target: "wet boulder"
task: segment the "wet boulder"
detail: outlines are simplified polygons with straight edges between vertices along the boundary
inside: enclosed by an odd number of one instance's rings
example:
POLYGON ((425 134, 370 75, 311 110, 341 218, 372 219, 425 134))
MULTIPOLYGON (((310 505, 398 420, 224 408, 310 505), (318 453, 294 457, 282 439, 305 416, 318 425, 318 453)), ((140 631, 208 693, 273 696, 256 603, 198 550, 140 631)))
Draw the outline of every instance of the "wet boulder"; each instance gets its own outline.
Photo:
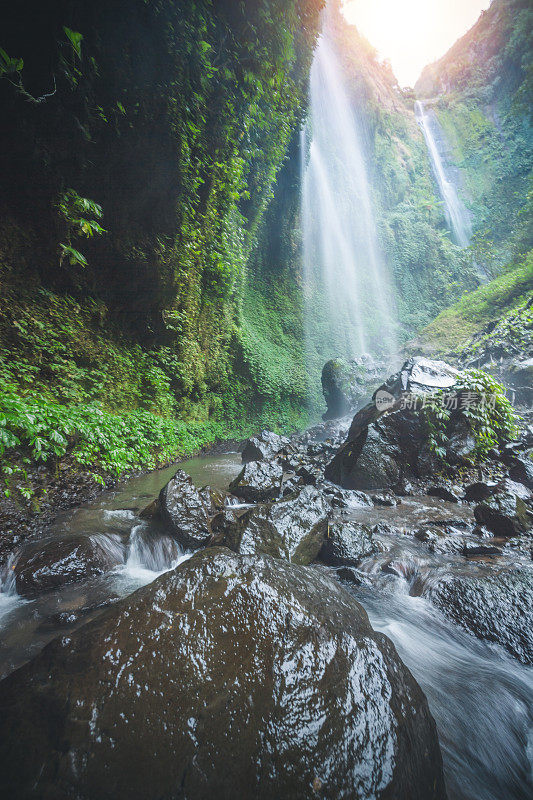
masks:
POLYGON ((349 521, 334 521, 329 523, 327 533, 318 557, 323 563, 333 566, 357 567, 364 558, 378 552, 370 528, 362 524, 349 521))
POLYGON ((220 548, 210 548, 102 613, 99 618, 71 634, 54 640, 34 659, 0 683, 0 775, 6 798, 106 798, 136 800, 227 798, 378 798, 390 800, 444 800, 446 795, 436 728, 423 693, 387 637, 372 630, 364 610, 340 583, 319 570, 299 567, 268 557, 242 557, 220 548))
POLYGON ((465 629, 481 639, 499 644, 522 663, 533 664, 533 568, 507 569, 484 572, 480 570, 478 574, 449 575, 427 590, 427 596, 444 614, 465 629))
MULTIPOLYGON (((452 389, 457 382, 459 372, 444 362, 421 358, 407 360, 399 372, 393 375, 375 391, 371 402, 358 411, 353 419, 346 440, 325 470, 325 478, 345 488, 382 490, 392 489, 411 475, 419 477, 433 472, 435 462, 428 445, 428 431, 420 411, 421 403, 419 398, 434 391, 452 389)), ((460 441, 456 448, 469 451, 471 435, 465 444, 465 433, 458 428, 450 433, 450 441, 456 434, 460 441)))
POLYGON ((509 472, 509 477, 514 481, 522 484, 530 490, 533 490, 533 460, 516 457, 511 460, 509 472))
POLYGON ((457 553, 462 553, 464 546, 464 538, 448 532, 442 528, 434 527, 429 528, 423 527, 417 529, 413 534, 415 539, 425 545, 430 553, 444 553, 448 554, 457 553))
POLYGON ((97 535, 87 535, 80 534, 30 542, 23 547, 15 560, 13 567, 16 587, 19 594, 31 598, 40 592, 57 588, 108 572, 124 561, 124 549, 119 536, 97 535))
POLYGON ((426 545, 429 552, 433 553, 446 554, 463 553, 465 545, 464 531, 448 526, 443 526, 433 525, 429 527, 424 526, 416 530, 413 535, 420 542, 426 545))
POLYGON ((327 410, 323 415, 324 420, 340 418, 346 415, 352 407, 350 385, 353 377, 349 368, 348 364, 341 359, 332 359, 325 364, 322 371, 321 379, 323 394, 327 406, 327 410))
MULTIPOLYGON (((419 413, 410 409, 401 409, 379 417, 361 430, 353 440, 348 439, 325 469, 325 475, 327 479, 345 488, 379 492, 394 489, 405 481, 407 476, 417 476, 429 473, 434 468, 433 459, 429 454, 425 461, 422 457, 427 440, 427 432, 419 413)), ((352 424, 355 430, 359 427, 356 416, 352 424)))
POLYGON ((474 483, 470 484, 465 487, 463 499, 468 502, 481 502, 491 497, 498 489, 498 482, 487 482, 479 481, 474 483))
POLYGON ((286 473, 282 464, 278 459, 270 462, 255 461, 247 463, 229 487, 231 493, 242 500, 249 503, 262 502, 274 500, 280 497, 286 473))
POLYGON ((459 371, 442 360, 434 360, 422 357, 410 359, 402 368, 402 379, 405 374, 406 389, 409 393, 418 394, 424 394, 433 393, 439 390, 447 390, 453 388, 457 382, 459 375, 459 371))
POLYGON ((267 461, 273 458, 280 451, 289 444, 289 439, 269 431, 263 430, 259 436, 248 439, 245 443, 242 452, 242 460, 243 464, 255 461, 267 461))
POLYGON ((370 496, 364 492, 353 490, 342 489, 332 484, 327 484, 321 489, 324 495, 333 508, 349 509, 362 508, 367 507, 372 508, 374 504, 370 496))
POLYGON ((514 494, 507 492, 501 492, 479 504, 474 510, 475 519, 478 524, 486 527, 497 536, 508 537, 513 537, 532 530, 533 522, 524 502, 514 494))
POLYGON ((514 495, 527 503, 533 499, 533 494, 532 490, 528 489, 523 483, 514 481, 509 478, 505 478, 499 487, 503 491, 514 495))
POLYGON ((223 524, 225 495, 208 487, 201 489, 197 488, 190 477, 183 470, 178 470, 174 477, 163 488, 160 493, 158 502, 159 512, 164 523, 168 525, 178 542, 185 548, 197 549, 208 544, 223 524))
POLYGON ((345 488, 350 488, 366 490, 385 490, 391 488, 398 482, 401 472, 399 461, 401 454, 394 443, 390 442, 384 433, 383 426, 377 426, 368 430, 365 442, 356 463, 350 473, 349 477, 344 483, 345 488))
POLYGON ((226 535, 226 541, 230 548, 236 552, 247 555, 266 554, 302 565, 310 564, 317 556, 322 545, 327 529, 330 507, 318 490, 311 486, 307 486, 275 503, 267 503, 254 506, 244 513, 229 529, 226 535))
POLYGON ((336 569, 335 573, 338 579, 357 587, 370 584, 367 577, 356 569, 352 567, 341 566, 336 569))
POLYGON ((443 484, 436 484, 431 486, 427 490, 427 495, 429 496, 436 497, 443 500, 454 503, 459 503, 459 498, 455 492, 450 488, 443 484))
POLYGON ((390 492, 383 492, 379 493, 370 495, 372 501, 375 506, 388 507, 393 507, 401 504, 401 499, 394 494, 390 492))
POLYGON ((468 558, 473 558, 489 556, 502 556, 502 550, 492 545, 485 545, 465 544, 463 551, 463 555, 468 558))
POLYGON ((368 490, 380 491, 393 488, 400 480, 402 473, 400 465, 402 455, 398 440, 388 418, 386 422, 376 422, 362 432, 356 440, 345 445, 325 470, 325 477, 346 489, 368 490))

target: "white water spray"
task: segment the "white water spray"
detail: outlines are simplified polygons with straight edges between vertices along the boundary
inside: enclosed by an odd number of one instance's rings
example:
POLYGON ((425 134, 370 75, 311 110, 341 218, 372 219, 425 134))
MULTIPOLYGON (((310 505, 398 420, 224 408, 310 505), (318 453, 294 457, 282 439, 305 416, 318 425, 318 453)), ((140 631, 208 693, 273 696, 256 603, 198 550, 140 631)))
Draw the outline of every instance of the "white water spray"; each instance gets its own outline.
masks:
POLYGON ((302 133, 302 216, 306 294, 308 305, 306 317, 308 342, 320 342, 318 348, 326 356, 326 346, 332 348, 327 355, 351 358, 367 351, 393 352, 394 346, 389 280, 378 245, 374 213, 361 137, 361 121, 346 89, 326 10, 323 31, 316 50, 311 72, 310 95, 310 116, 307 127, 302 133), (317 317, 317 297, 322 315, 317 317))
POLYGON ((424 135, 430 156, 434 174, 438 184, 440 194, 444 202, 447 221, 457 245, 464 249, 469 246, 472 233, 470 214, 459 197, 451 177, 445 168, 443 158, 431 120, 421 101, 417 101, 415 105, 416 116, 424 135))

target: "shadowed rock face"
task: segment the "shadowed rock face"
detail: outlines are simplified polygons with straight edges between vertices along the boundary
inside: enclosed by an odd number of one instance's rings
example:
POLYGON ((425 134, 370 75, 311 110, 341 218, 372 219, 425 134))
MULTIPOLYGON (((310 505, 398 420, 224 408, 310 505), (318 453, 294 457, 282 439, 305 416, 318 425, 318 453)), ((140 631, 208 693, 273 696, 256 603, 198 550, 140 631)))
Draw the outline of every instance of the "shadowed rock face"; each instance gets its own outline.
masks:
POLYGON ((532 530, 533 526, 532 518, 528 513, 524 502, 514 494, 509 492, 502 492, 488 499, 476 506, 474 512, 476 520, 480 525, 484 525, 497 536, 513 537, 532 530))
POLYGON ((105 612, 98 620, 50 644, 39 656, 0 684, 0 781, 6 797, 151 800, 167 798, 368 798, 395 800, 440 800, 445 794, 437 735, 423 694, 386 636, 373 632, 363 609, 341 586, 317 569, 301 568, 267 557, 240 557, 222 548, 197 553, 191 560, 105 612))

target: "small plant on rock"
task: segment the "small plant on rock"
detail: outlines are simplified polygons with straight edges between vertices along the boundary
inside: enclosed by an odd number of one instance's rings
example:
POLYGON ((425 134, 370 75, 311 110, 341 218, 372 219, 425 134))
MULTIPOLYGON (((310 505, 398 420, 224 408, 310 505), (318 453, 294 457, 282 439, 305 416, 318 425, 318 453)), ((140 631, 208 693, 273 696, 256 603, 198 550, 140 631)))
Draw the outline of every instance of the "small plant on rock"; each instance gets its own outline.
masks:
POLYGON ((466 370, 461 375, 453 389, 437 393, 425 407, 424 413, 429 432, 429 441, 432 451, 440 458, 444 460, 452 421, 459 413, 468 420, 476 444, 471 461, 482 461, 491 449, 502 447, 505 443, 514 440, 519 432, 516 413, 512 405, 505 395, 505 389, 489 374, 481 370, 466 370))

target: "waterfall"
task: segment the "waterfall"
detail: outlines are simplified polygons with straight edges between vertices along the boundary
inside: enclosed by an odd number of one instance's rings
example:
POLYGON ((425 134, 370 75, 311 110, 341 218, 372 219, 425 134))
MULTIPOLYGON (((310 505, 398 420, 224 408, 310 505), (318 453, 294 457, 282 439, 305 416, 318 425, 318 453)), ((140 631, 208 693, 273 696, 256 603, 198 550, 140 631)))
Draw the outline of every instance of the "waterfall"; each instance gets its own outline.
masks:
POLYGON ((391 353, 394 348, 390 284, 378 244, 374 212, 362 141, 362 121, 348 93, 326 10, 323 31, 316 49, 310 78, 310 116, 301 136, 302 168, 302 228, 308 350, 314 350, 316 367, 320 356, 323 362, 333 356, 352 358, 368 351, 391 353))
POLYGON ((439 191, 445 206, 446 216, 448 224, 451 229, 456 244, 462 248, 469 247, 472 232, 471 219, 468 211, 459 197, 450 174, 445 170, 443 156, 439 147, 439 141, 430 118, 426 112, 422 103, 418 100, 415 105, 415 112, 426 141, 435 177, 438 183, 439 191))

